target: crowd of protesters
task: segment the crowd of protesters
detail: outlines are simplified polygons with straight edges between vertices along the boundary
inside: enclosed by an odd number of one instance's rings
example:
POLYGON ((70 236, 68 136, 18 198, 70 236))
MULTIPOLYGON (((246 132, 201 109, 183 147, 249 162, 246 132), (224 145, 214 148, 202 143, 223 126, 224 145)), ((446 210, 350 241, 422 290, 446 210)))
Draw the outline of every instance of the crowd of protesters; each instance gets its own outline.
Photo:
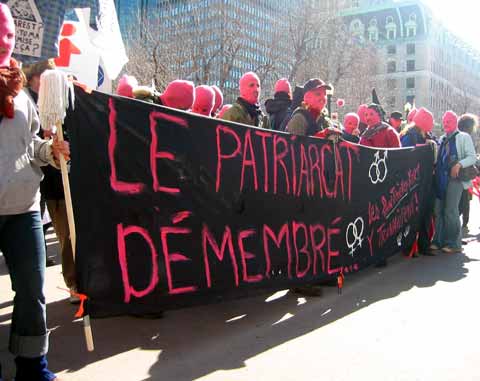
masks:
MULTIPOLYGON (((301 86, 292 87, 287 79, 280 79, 275 85, 273 97, 265 102, 265 114, 260 104, 261 86, 259 76, 249 71, 239 80, 239 96, 233 104, 225 104, 221 90, 215 86, 200 85, 196 87, 191 81, 175 80, 161 93, 150 87, 140 86, 135 78, 127 75, 122 77, 117 88, 118 95, 140 99, 205 116, 293 134, 347 142, 381 149, 431 145, 435 164, 433 186, 419 230, 418 254, 433 255, 439 252, 456 253, 462 251, 462 234, 468 234, 469 209, 471 180, 476 176, 475 166, 477 159, 472 137, 478 126, 477 117, 469 113, 459 117, 452 111, 446 111, 442 118, 444 133, 438 140, 433 134, 434 115, 424 107, 411 110, 405 122, 401 112, 392 112, 388 118, 380 104, 360 105, 355 112, 347 112, 342 123, 332 120, 326 109, 327 95, 330 85, 318 78, 311 79, 301 86)), ((46 263, 46 247, 41 216, 48 210, 60 245, 63 277, 71 291, 76 291, 75 271, 59 164, 60 154, 68 159, 69 149, 68 143, 58 141, 54 133, 41 131, 36 107, 41 72, 55 67, 53 61, 42 62, 21 68, 11 56, 15 42, 14 23, 8 7, 0 3, 0 249, 6 261, 15 294, 9 349, 15 355, 17 381, 35 380, 46 381, 59 380, 47 367, 48 335, 43 289, 46 263)), ((311 285, 294 290, 309 295, 321 295, 321 285, 311 285)))

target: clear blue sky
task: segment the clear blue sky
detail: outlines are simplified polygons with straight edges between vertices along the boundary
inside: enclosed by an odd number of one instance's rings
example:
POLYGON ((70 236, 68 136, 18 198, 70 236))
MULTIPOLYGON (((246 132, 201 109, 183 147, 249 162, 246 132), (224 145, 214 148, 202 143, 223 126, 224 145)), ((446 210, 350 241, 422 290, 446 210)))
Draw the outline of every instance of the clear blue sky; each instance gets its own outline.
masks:
POLYGON ((480 51, 480 0, 423 0, 432 10, 437 17, 453 32, 459 37, 469 43, 475 48, 480 51))

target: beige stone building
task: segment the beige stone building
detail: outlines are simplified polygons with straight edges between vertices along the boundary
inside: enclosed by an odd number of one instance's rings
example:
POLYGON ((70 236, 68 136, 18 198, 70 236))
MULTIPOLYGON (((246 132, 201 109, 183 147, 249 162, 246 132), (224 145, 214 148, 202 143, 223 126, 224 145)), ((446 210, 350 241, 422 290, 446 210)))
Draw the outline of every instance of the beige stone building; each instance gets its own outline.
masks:
POLYGON ((343 2, 341 14, 351 33, 361 41, 370 41, 377 47, 380 55, 377 80, 383 83, 381 96, 388 111, 403 110, 406 103, 415 103, 417 107, 425 106, 434 112, 438 124, 444 111, 451 109, 460 114, 467 112, 480 113, 480 54, 465 43, 434 18, 430 9, 420 0, 393 1, 389 0, 353 0, 343 2))

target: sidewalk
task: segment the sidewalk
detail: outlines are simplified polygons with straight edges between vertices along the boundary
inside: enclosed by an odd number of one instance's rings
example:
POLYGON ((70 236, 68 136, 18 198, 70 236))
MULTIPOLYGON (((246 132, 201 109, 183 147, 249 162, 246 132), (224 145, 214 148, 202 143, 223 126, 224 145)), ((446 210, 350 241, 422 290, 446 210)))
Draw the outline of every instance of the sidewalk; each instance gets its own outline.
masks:
MULTIPOLYGON (((64 287, 60 266, 48 267, 46 288, 49 327, 51 331, 50 367, 67 381, 212 380, 216 381, 299 380, 366 380, 370 381, 405 380, 480 380, 480 370, 478 366, 480 334, 478 329, 480 276, 479 234, 478 201, 474 201, 471 224, 472 236, 464 254, 408 259, 399 255, 389 261, 389 266, 382 270, 371 268, 346 278, 343 295, 339 296, 335 288, 327 288, 325 297, 318 298, 304 298, 286 291, 264 296, 168 312, 163 319, 151 320, 123 317, 94 320, 92 324, 96 350, 92 353, 86 352, 81 321, 72 320, 77 307, 68 304, 68 294, 56 287, 64 287)), ((14 371, 12 358, 7 351, 9 321, 12 310, 10 284, 3 261, 0 257, 0 356, 7 381, 14 371)), ((49 250, 58 250, 53 242, 49 250)))

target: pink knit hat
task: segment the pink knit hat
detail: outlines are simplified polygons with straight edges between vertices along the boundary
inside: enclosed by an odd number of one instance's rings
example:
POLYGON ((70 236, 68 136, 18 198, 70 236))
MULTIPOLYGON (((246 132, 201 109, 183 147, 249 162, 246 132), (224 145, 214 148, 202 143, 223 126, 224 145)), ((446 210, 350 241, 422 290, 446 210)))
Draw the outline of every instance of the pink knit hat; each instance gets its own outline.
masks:
POLYGON ((434 122, 434 118, 432 113, 427 109, 423 107, 419 109, 418 109, 415 114, 413 118, 413 123, 418 127, 424 131, 426 132, 430 132, 433 130, 434 122))
POLYGON ((129 76, 131 75, 124 74, 119 81, 117 88, 117 94, 123 96, 133 98, 133 89, 138 86, 138 82, 136 78, 133 76, 129 76))
POLYGON ((226 111, 228 111, 232 106, 232 104, 225 104, 219 112, 217 116, 217 118, 221 119, 226 111))
POLYGON ((368 106, 367 104, 363 104, 359 106, 357 110, 357 114, 359 117, 361 122, 365 124, 366 124, 366 111, 368 110, 368 106))
POLYGON ((412 123, 415 116, 417 112, 417 110, 418 109, 414 108, 412 109, 411 109, 407 117, 407 123, 412 123))
POLYGON ((223 104, 224 99, 223 98, 223 94, 219 87, 218 87, 215 85, 211 86, 211 87, 215 93, 215 103, 213 108, 212 113, 215 114, 219 111, 223 104))
POLYGON ((195 88, 195 99, 192 108, 192 112, 198 114, 207 116, 211 116, 215 101, 215 92, 210 86, 202 85, 195 88))
POLYGON ((276 83, 274 89, 274 93, 283 92, 287 93, 291 99, 292 95, 291 86, 287 78, 280 78, 276 83))
POLYGON ((181 80, 175 80, 170 82, 164 92, 160 97, 163 104, 168 107, 184 110, 188 110, 192 107, 194 100, 194 86, 193 82, 189 81, 181 80))

